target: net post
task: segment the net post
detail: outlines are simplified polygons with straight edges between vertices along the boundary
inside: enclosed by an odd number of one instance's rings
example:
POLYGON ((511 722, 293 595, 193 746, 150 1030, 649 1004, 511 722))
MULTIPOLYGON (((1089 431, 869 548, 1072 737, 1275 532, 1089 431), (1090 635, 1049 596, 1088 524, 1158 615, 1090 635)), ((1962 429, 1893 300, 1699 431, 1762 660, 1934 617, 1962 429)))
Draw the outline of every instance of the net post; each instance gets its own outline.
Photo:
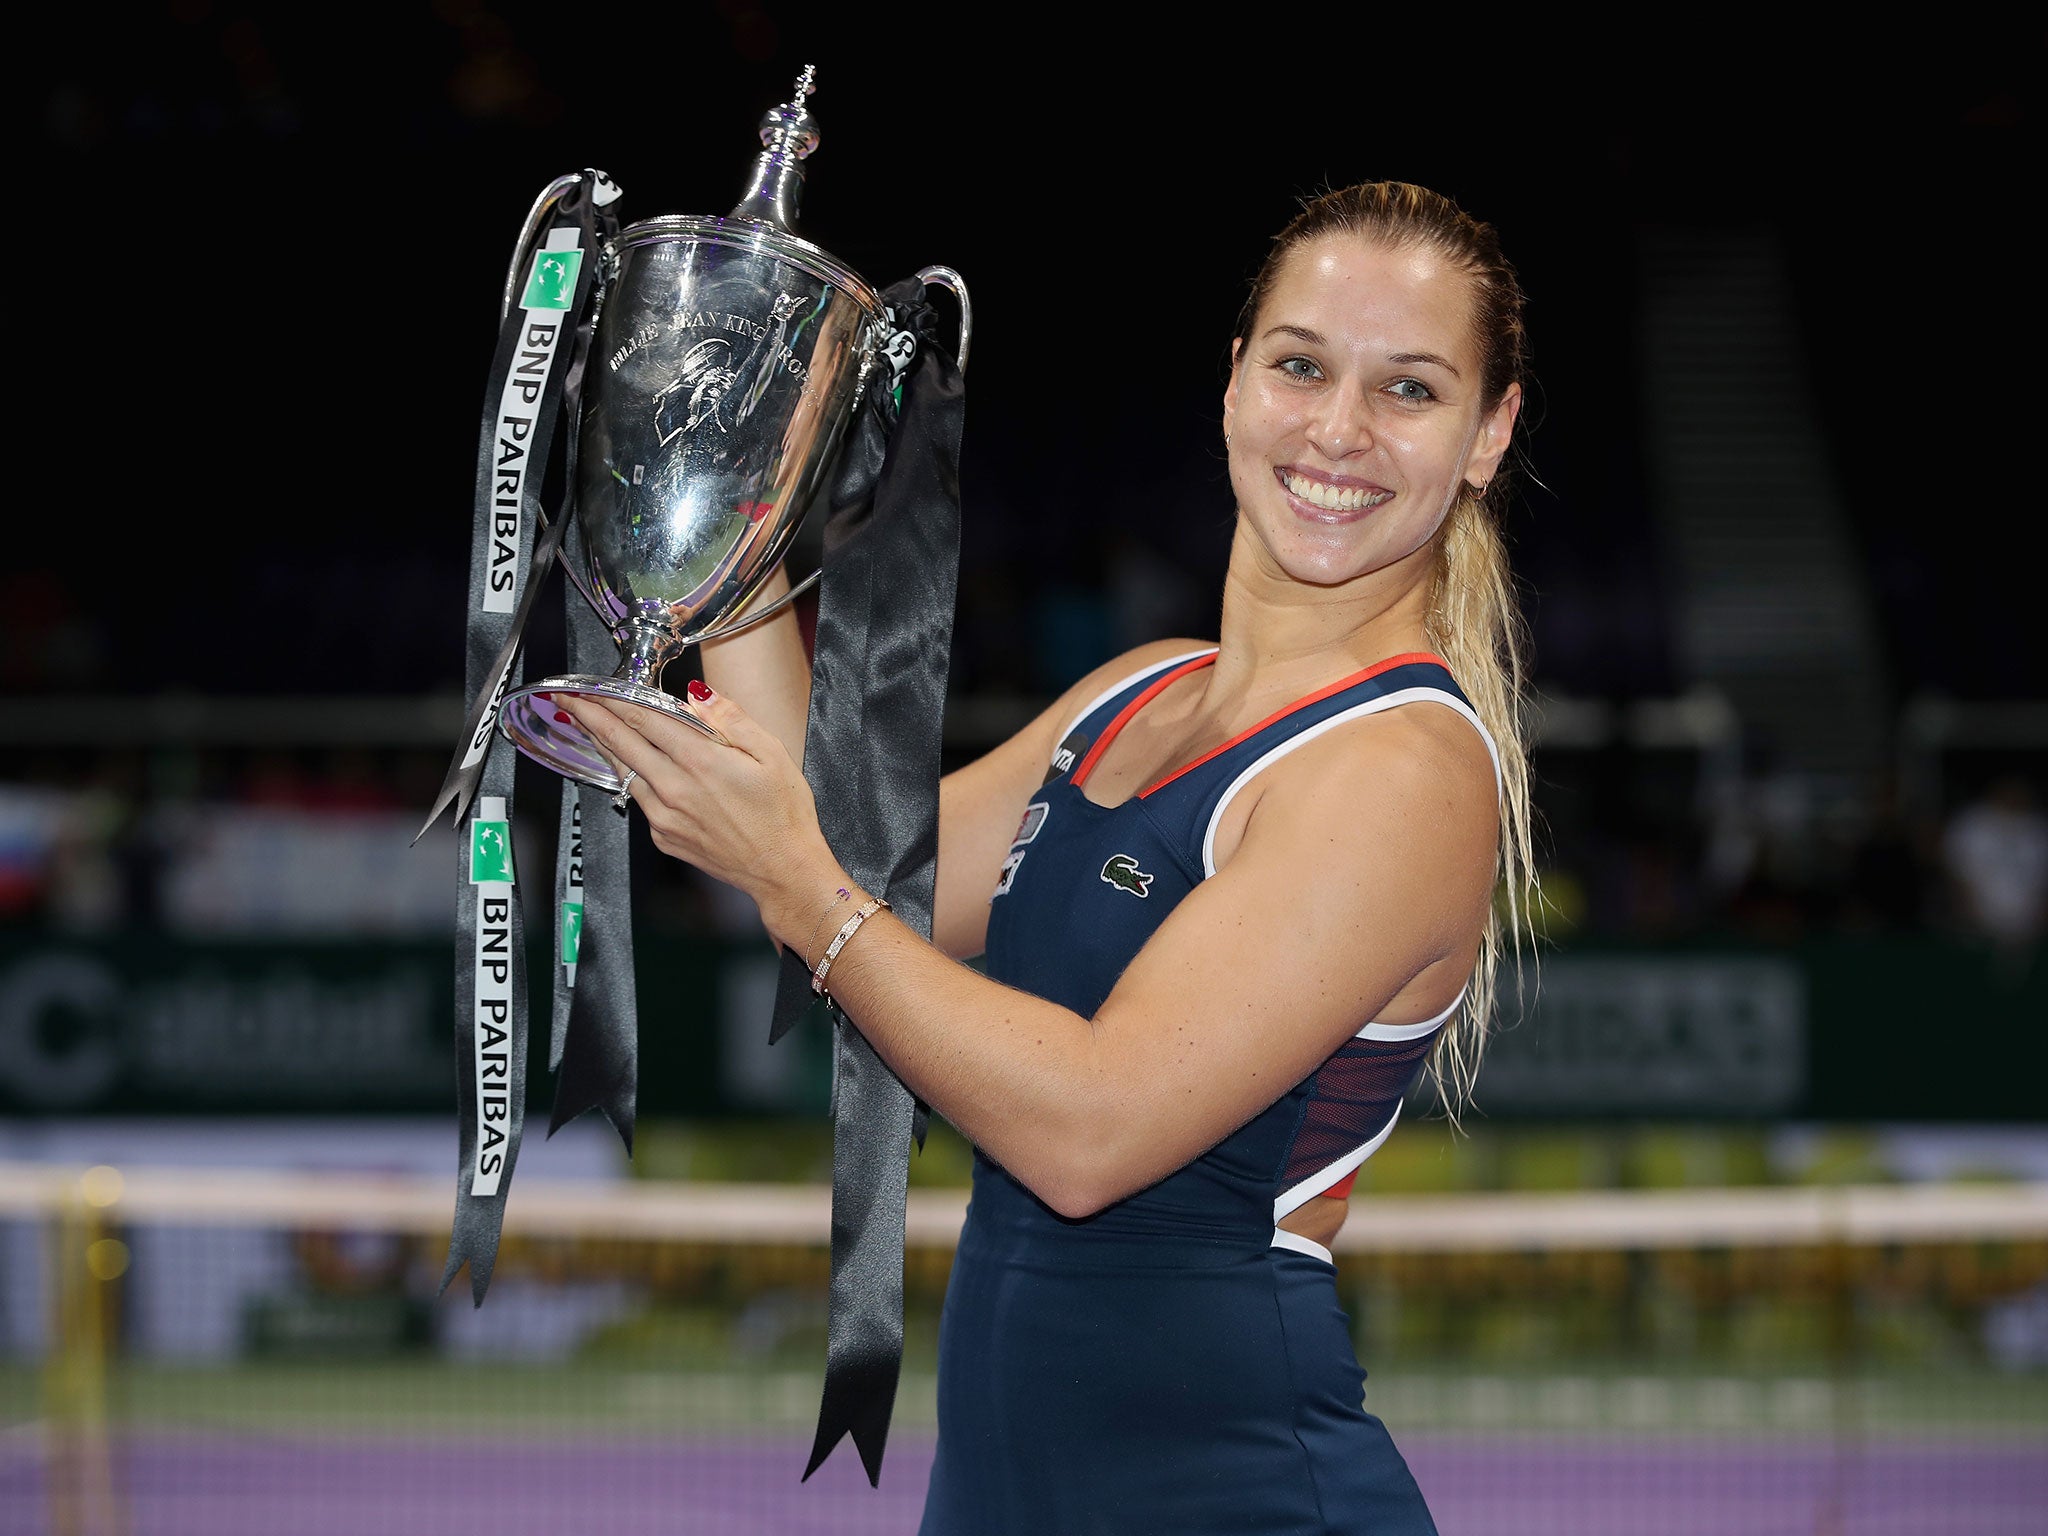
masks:
POLYGON ((115 1169, 95 1166, 59 1193, 46 1233, 51 1291, 52 1341, 44 1376, 50 1443, 49 1504, 54 1536, 122 1536, 126 1529, 115 1493, 107 1411, 107 1359, 113 1283, 125 1268, 126 1248, 108 1235, 106 1214, 119 1198, 122 1180, 115 1169))

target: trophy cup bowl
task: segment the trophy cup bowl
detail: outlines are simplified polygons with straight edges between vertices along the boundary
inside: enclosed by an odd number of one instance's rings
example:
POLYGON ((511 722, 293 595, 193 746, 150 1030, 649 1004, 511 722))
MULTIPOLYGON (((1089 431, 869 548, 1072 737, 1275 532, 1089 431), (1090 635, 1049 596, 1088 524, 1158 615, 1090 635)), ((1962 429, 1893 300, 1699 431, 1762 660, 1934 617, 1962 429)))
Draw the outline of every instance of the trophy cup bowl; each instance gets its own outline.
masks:
POLYGON ((668 216, 628 226, 604 247, 605 295, 591 347, 579 451, 575 510, 586 565, 578 584, 624 650, 616 673, 551 676, 505 695, 498 726, 523 754, 574 780, 611 791, 622 781, 584 730, 555 701, 561 694, 637 704, 716 736, 659 685, 665 664, 688 646, 769 616, 775 607, 747 608, 776 568, 831 468, 888 328, 876 291, 826 251, 770 223, 753 219, 668 216))

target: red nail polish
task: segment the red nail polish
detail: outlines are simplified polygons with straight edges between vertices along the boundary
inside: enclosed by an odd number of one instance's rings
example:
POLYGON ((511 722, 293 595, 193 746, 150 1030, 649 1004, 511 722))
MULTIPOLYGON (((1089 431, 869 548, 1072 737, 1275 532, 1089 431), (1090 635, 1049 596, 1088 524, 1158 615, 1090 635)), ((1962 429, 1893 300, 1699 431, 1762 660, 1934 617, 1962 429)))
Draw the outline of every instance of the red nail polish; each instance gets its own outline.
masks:
POLYGON ((572 723, 572 719, 570 715, 565 712, 557 711, 553 716, 555 723, 564 724, 572 723))
POLYGON ((708 701, 712 696, 712 691, 700 680, 692 679, 688 686, 688 693, 691 699, 698 702, 708 701))
POLYGON ((552 702, 552 694, 542 691, 537 691, 533 696, 538 699, 543 701, 552 702))

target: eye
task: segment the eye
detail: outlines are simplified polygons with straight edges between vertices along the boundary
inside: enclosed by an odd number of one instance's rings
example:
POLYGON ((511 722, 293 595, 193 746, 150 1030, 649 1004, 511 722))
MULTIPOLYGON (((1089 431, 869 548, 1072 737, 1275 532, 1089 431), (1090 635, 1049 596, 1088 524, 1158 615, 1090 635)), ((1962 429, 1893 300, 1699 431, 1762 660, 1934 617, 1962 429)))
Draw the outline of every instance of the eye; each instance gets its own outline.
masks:
POLYGON ((1275 364, 1278 369, 1290 377, 1307 381, 1320 380, 1323 376, 1322 371, 1316 363, 1305 357, 1296 355, 1282 359, 1275 364))
POLYGON ((1420 402, 1436 399, 1435 394, 1430 388, 1419 380, 1412 378, 1404 378, 1388 386, 1388 391, 1403 401, 1420 402))

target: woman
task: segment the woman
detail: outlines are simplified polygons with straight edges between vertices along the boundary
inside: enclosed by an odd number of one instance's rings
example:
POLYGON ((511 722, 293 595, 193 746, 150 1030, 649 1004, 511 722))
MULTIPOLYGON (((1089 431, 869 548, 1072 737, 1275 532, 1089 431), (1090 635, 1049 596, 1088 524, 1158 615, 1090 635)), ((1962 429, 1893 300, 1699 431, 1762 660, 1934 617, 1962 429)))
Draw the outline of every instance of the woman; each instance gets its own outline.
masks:
POLYGON ((1490 230, 1423 188, 1372 183, 1317 198, 1277 239, 1240 316, 1222 422, 1238 513, 1217 642, 1160 641, 1104 665, 1005 745, 943 781, 934 943, 870 905, 825 847, 798 767, 806 686, 793 623, 707 648, 693 707, 733 741, 727 749, 636 710, 569 704, 624 766, 659 847, 752 894, 773 937, 827 968, 826 988, 899 1075, 978 1147, 974 1191, 941 1326, 940 1440, 924 1532, 1422 1532, 1434 1529, 1418 1489, 1363 1395, 1328 1255, 1354 1170, 1384 1137, 1425 1062, 1455 1099, 1477 1063, 1500 928, 1491 899, 1504 871, 1512 909, 1527 878, 1526 776, 1516 718, 1518 671, 1506 566, 1487 504, 1521 406, 1521 294, 1490 230), (986 977, 955 962, 986 950, 986 977))

